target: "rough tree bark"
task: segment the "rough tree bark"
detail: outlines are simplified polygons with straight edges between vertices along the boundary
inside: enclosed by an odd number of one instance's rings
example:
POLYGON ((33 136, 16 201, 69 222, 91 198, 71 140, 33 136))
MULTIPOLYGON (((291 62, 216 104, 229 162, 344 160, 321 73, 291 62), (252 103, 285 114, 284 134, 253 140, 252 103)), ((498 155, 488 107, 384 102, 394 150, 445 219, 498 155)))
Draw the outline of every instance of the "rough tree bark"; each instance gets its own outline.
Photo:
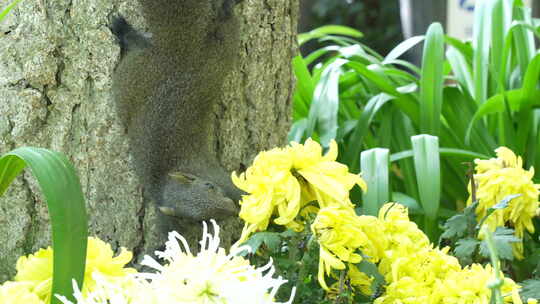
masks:
MULTIPOLYGON (((155 235, 149 219, 155 215, 152 207, 145 204, 142 198, 142 187, 133 171, 126 134, 118 120, 111 94, 111 77, 119 58, 119 46, 108 26, 111 16, 119 14, 125 16, 139 28, 146 28, 136 1, 84 0, 22 1, 0 25, 0 155, 23 145, 46 147, 65 153, 77 167, 86 198, 90 219, 90 233, 112 243, 115 247, 124 246, 139 253, 145 250, 145 244, 155 235)), ((296 50, 295 39, 298 10, 298 0, 245 0, 235 9, 241 20, 241 47, 238 51, 238 63, 227 82, 223 98, 214 110, 214 123, 217 127, 214 142, 221 161, 230 171, 245 168, 257 152, 284 143, 289 126, 293 78, 290 61, 296 50)), ((47 210, 35 181, 28 173, 17 179, 0 201, 0 283, 14 275, 15 260, 21 255, 27 254, 51 243, 47 210)), ((230 219, 221 224, 227 227, 238 228, 238 219, 230 219)), ((225 239, 234 237, 235 229, 227 228, 225 239)), ((194 238, 198 238, 198 231, 183 231, 194 238)))

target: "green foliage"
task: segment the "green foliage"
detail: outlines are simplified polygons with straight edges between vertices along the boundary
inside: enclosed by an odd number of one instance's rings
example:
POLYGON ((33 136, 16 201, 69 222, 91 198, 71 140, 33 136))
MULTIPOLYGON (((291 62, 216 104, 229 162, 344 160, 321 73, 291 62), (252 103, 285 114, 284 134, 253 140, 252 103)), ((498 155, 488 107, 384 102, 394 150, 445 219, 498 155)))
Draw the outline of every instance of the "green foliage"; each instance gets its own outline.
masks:
POLYGON ((501 264, 499 259, 498 250, 497 246, 495 246, 492 234, 487 227, 482 227, 482 233, 484 234, 486 241, 488 252, 491 259, 491 264, 493 268, 494 276, 495 278, 487 285, 492 291, 490 302, 490 304, 503 304, 504 302, 502 293, 501 288, 504 283, 503 275, 501 273, 501 264))
MULTIPOLYGON (((486 219, 493 214, 494 211, 507 208, 510 201, 520 195, 511 195, 502 199, 499 203, 488 209, 487 215, 478 222, 475 212, 478 203, 469 205, 462 214, 458 214, 447 220, 443 226, 444 231, 441 237, 441 243, 448 244, 454 244, 453 254, 459 259, 462 264, 470 264, 473 262, 482 262, 484 258, 490 258, 490 252, 489 245, 486 239, 479 240, 478 236, 481 228, 486 219)), ((491 235, 491 244, 497 250, 499 259, 512 261, 514 258, 512 247, 512 243, 521 241, 519 238, 515 237, 513 229, 504 227, 497 227, 495 231, 491 235)))
POLYGON ((436 239, 437 227, 438 210, 440 206, 440 192, 441 188, 440 179, 440 163, 438 137, 427 135, 418 135, 411 138, 413 149, 413 155, 416 175, 416 179, 418 183, 420 202, 425 213, 425 231, 428 236, 432 240, 436 239))
POLYGON ((364 151, 361 154, 361 166, 363 174, 362 177, 366 181, 369 191, 363 193, 364 209, 364 214, 368 215, 377 216, 378 211, 383 204, 389 201, 389 172, 388 168, 389 158, 389 153, 388 149, 382 149, 378 148, 364 151))
POLYGON ((318 260, 319 254, 317 242, 311 239, 309 227, 300 233, 289 230, 277 232, 277 227, 268 229, 271 231, 255 233, 243 244, 252 247, 252 252, 249 257, 253 264, 260 265, 266 264, 270 258, 273 260, 278 274, 288 280, 288 283, 280 289, 277 295, 277 299, 281 301, 286 301, 289 297, 293 288, 296 288, 295 303, 324 303, 325 295, 324 291, 318 284, 316 275, 318 268, 318 260))
POLYGON ((481 242, 474 238, 463 238, 465 239, 461 239, 456 242, 456 246, 453 252, 454 254, 462 263, 467 264, 471 264, 473 256, 477 249, 480 243, 481 242))
POLYGON ((446 221, 443 226, 444 232, 441 236, 441 238, 446 239, 457 239, 461 238, 465 236, 474 236, 474 230, 477 225, 475 211, 477 203, 472 204, 465 209, 463 213, 455 215, 446 221))
MULTIPOLYGON (((499 258, 511 261, 514 259, 512 249, 512 243, 519 242, 520 240, 519 238, 515 237, 513 229, 502 227, 498 227, 495 231, 492 236, 493 240, 493 245, 496 249, 499 255, 499 258)), ((480 250, 480 254, 484 257, 489 257, 490 253, 488 244, 486 240, 481 242, 480 250)))
POLYGON ((3 11, 0 11, 0 21, 5 18, 5 17, 18 3, 22 1, 23 0, 15 0, 5 7, 3 11))
POLYGON ((523 287, 520 294, 522 298, 526 300, 526 299, 530 298, 535 299, 540 299, 540 280, 538 279, 532 279, 521 282, 520 285, 523 287))
MULTIPOLYGON (((327 28, 311 31, 308 36, 326 44, 304 58, 296 57, 293 62, 297 80, 297 90, 294 97, 294 124, 288 139, 299 141, 312 137, 325 146, 334 138, 340 147, 340 161, 348 165, 351 171, 359 173, 362 151, 378 148, 389 149, 391 163, 384 166, 378 161, 379 170, 389 170, 388 183, 377 185, 377 194, 369 193, 363 194, 366 211, 371 215, 375 212, 366 200, 377 196, 376 206, 381 198, 392 198, 393 193, 404 193, 422 207, 416 219, 424 229, 436 231, 444 210, 461 210, 468 196, 467 188, 468 178, 463 162, 478 158, 490 158, 497 147, 507 146, 523 157, 527 166, 540 166, 540 110, 535 109, 540 103, 540 53, 534 37, 540 36, 528 9, 519 1, 492 0, 492 5, 478 5, 472 44, 446 36, 440 24, 433 24, 424 36, 411 38, 398 45, 385 57, 353 39, 360 34, 340 28, 327 28), (421 159, 414 155, 414 146, 410 139, 419 133, 438 137, 438 158, 435 147, 421 159), (399 58, 404 52, 424 41, 423 65, 418 67, 399 58), (438 159, 438 168, 431 167, 434 159, 438 159), (421 168, 431 169, 423 173, 421 168), (387 186, 388 193, 381 192, 387 186)), ((353 200, 360 201, 361 194, 353 193, 353 200)), ((428 233, 433 240, 437 233, 428 233)))
MULTIPOLYGON (((317 277, 319 265, 319 246, 309 228, 311 223, 307 222, 302 232, 296 232, 292 230, 279 231, 280 227, 271 225, 267 231, 253 234, 243 245, 249 246, 252 250, 248 256, 254 265, 265 265, 269 259, 273 260, 278 274, 288 280, 287 284, 280 289, 276 297, 277 301, 286 301, 289 297, 293 288, 297 289, 294 303, 307 304, 317 303, 322 304, 331 304, 338 303, 336 299, 329 298, 324 290, 320 287, 317 277)), ((353 293, 347 280, 340 281, 340 273, 336 272, 335 276, 330 281, 342 286, 342 291, 339 296, 341 303, 368 303, 371 298, 357 292, 353 293)), ((365 260, 356 265, 359 270, 373 277, 372 288, 374 292, 382 289, 385 283, 384 277, 379 272, 377 266, 365 260)))
POLYGON ((279 253, 281 242, 280 234, 275 232, 260 232, 255 234, 244 244, 250 247, 252 252, 257 252, 262 245, 266 246, 271 253, 279 253))
POLYGON ((393 43, 402 40, 399 11, 399 1, 380 1, 358 0, 353 1, 345 0, 336 0, 332 1, 324 0, 312 0, 305 3, 309 6, 309 12, 310 26, 313 28, 327 24, 340 24, 365 31, 365 41, 369 41, 369 44, 380 52, 385 53, 393 43))
MULTIPOLYGON (((52 294, 66 295, 70 299, 74 301, 72 279, 76 280, 79 286, 82 287, 85 267, 87 239, 87 220, 85 203, 79 180, 73 167, 65 156, 59 153, 39 148, 23 147, 9 152, 0 158, 0 196, 4 193, 13 180, 28 166, 38 183, 46 201, 50 216, 54 252, 52 294)), ((61 303, 56 297, 52 297, 51 304, 61 303)))

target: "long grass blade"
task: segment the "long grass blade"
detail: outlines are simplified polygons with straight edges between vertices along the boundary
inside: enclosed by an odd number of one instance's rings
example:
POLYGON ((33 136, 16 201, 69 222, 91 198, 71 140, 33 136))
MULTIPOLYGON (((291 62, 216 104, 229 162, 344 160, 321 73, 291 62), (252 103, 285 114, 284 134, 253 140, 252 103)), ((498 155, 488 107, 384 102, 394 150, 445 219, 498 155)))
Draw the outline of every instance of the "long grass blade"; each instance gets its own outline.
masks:
POLYGON ((540 53, 533 58, 528 65, 523 81, 521 102, 520 103, 520 110, 518 116, 520 124, 519 122, 517 129, 517 146, 518 148, 517 153, 524 154, 527 144, 533 123, 533 116, 532 107, 535 101, 534 96, 540 80, 540 53))
POLYGON ((475 8, 473 32, 473 45, 474 51, 473 60, 473 68, 475 88, 474 99, 479 104, 483 104, 486 100, 488 96, 488 81, 489 69, 490 43, 491 31, 490 18, 492 7, 492 1, 480 1, 475 8))
POLYGON ((316 128, 322 146, 327 147, 332 139, 336 138, 338 127, 339 91, 339 79, 342 73, 341 66, 348 62, 343 59, 337 59, 323 71, 320 82, 316 86, 312 103, 310 109, 307 126, 307 136, 311 137, 316 128))
POLYGON ((357 124, 350 138, 349 143, 350 143, 345 152, 344 160, 347 165, 348 163, 351 172, 358 172, 358 157, 362 149, 363 139, 367 133, 372 120, 377 113, 386 103, 394 98, 393 96, 383 93, 382 93, 372 97, 365 107, 357 122, 357 124))
POLYGON ((505 40, 512 18, 512 2, 508 0, 493 0, 493 5, 491 13, 491 54, 490 58, 492 67, 493 79, 499 79, 498 74, 501 71, 502 65, 506 64, 502 55, 504 48, 505 40))
POLYGON ((471 66, 467 62, 463 55, 454 48, 450 47, 446 52, 446 56, 459 83, 466 93, 467 92, 470 96, 474 96, 474 85, 472 71, 471 66))
MULTIPOLYGON (((399 111, 394 111, 392 114, 392 146, 394 151, 403 151, 412 149, 412 145, 410 139, 417 132, 412 125, 411 120, 403 113, 399 111)), ((414 162, 410 159, 403 159, 398 162, 398 176, 404 187, 404 192, 418 200, 419 198, 416 180, 416 175, 414 169, 414 162)))
MULTIPOLYGON (((460 149, 450 148, 439 148, 439 154, 442 156, 451 156, 469 158, 474 159, 478 158, 479 159, 488 159, 492 156, 472 151, 460 149)), ((406 150, 400 152, 394 153, 390 155, 390 162, 394 162, 415 156, 413 150, 406 150)))
POLYGON ((384 203, 388 202, 390 197, 389 174, 389 150, 387 149, 376 148, 368 150, 362 152, 360 156, 361 160, 362 178, 366 181, 368 188, 367 192, 363 193, 363 198, 364 214, 368 215, 377 216, 379 209, 384 203))
POLYGON ((13 2, 8 5, 5 9, 0 12, 0 21, 4 19, 7 14, 20 2, 23 0, 14 0, 13 2))
MULTIPOLYGON (((518 64, 522 73, 526 70, 529 63, 536 51, 535 47, 534 34, 525 27, 517 27, 513 36, 514 40, 514 50, 516 53, 518 64)), ((514 19, 518 22, 522 22, 531 25, 532 23, 531 11, 530 8, 524 7, 521 5, 515 5, 513 10, 514 14, 514 19)))
MULTIPOLYGON (((59 153, 39 148, 24 147, 9 152, 0 158, 0 195, 4 193, 11 182, 25 167, 29 168, 39 184, 40 188, 43 193, 48 207, 52 229, 53 249, 54 249, 52 294, 61 294, 74 301, 73 294, 72 280, 75 280, 82 289, 86 257, 87 235, 87 219, 85 203, 79 180, 73 167, 65 156, 59 153)), ((61 304, 56 297, 52 297, 51 304, 61 304)))
POLYGON ((294 97, 294 107, 293 118, 295 121, 299 119, 307 117, 309 113, 309 107, 311 103, 313 97, 314 91, 315 86, 313 80, 306 64, 301 56, 297 56, 293 59, 292 63, 297 82, 296 83, 296 89, 294 97))
POLYGON ((336 35, 349 36, 355 38, 360 38, 364 35, 359 31, 349 27, 338 25, 326 25, 328 26, 323 26, 308 32, 304 33, 298 35, 298 42, 300 46, 313 39, 316 39, 324 37, 328 35, 336 35))
POLYGON ((440 204, 441 194, 441 168, 440 163, 438 138, 430 135, 416 135, 411 138, 413 150, 413 156, 418 186, 421 205, 425 212, 426 220, 425 230, 430 239, 436 237, 437 231, 437 221, 440 204))
MULTIPOLYGON (((498 94, 492 97, 479 107, 473 118, 469 123, 466 134, 466 142, 470 142, 470 138, 472 129, 476 122, 487 115, 495 113, 500 113, 506 111, 506 106, 508 106, 510 110, 515 111, 519 110, 524 96, 526 96, 524 89, 513 90, 507 91, 502 94, 498 94)), ((535 89, 531 91, 527 92, 533 101, 534 101, 533 106, 540 105, 540 90, 535 89)))
POLYGON ((383 64, 387 64, 390 61, 395 60, 408 51, 412 48, 419 44, 421 42, 425 40, 425 36, 414 36, 402 42, 389 52, 389 53, 384 59, 383 64))
POLYGON ((434 23, 429 27, 427 32, 422 61, 422 73, 420 81, 420 132, 438 136, 440 127, 440 117, 443 99, 443 65, 441 64, 444 60, 444 35, 442 27, 439 23, 434 23))

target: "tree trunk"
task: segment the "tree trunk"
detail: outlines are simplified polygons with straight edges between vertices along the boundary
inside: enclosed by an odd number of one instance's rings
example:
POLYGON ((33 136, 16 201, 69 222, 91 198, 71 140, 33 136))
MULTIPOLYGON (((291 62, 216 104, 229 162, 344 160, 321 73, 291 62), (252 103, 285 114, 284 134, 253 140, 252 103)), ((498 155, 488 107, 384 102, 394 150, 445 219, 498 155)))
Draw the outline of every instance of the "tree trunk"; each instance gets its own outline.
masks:
MULTIPOLYGON (((119 121, 111 94, 111 80, 114 69, 119 60, 120 48, 109 27, 110 16, 123 15, 138 28, 145 28, 144 20, 136 1, 97 1, 39 0, 21 2, 0 25, 0 155, 18 147, 28 145, 48 148, 65 153, 77 168, 86 198, 90 221, 90 233, 110 242, 114 247, 124 246, 138 254, 145 252, 157 236, 152 219, 156 214, 154 206, 145 203, 142 196, 142 186, 134 172, 126 132, 119 121)), ((293 77, 290 61, 296 51, 296 38, 298 7, 298 0, 245 0, 234 9, 239 18, 241 46, 237 51, 238 61, 226 83, 222 98, 214 110, 214 146, 222 164, 230 170, 241 170, 247 166, 258 151, 284 144, 289 126, 293 88, 293 77)), ((14 182, 6 194, 0 198, 0 282, 13 277, 16 258, 50 244, 50 232, 47 210, 37 185, 30 174, 26 173, 14 182)), ((239 220, 231 218, 222 222, 222 237, 227 244, 236 236, 239 220)), ((200 238, 198 229, 179 227, 181 233, 192 239, 200 238)))

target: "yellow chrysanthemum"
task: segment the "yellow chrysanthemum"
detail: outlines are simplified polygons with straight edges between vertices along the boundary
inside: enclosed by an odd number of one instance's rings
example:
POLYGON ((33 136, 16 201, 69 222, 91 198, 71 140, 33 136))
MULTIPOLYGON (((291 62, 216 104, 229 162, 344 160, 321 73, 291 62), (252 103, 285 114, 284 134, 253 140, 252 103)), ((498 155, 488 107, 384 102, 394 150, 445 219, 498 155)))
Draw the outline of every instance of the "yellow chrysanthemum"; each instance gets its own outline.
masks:
MULTIPOLYGON (((440 281, 433 289, 430 303, 451 304, 456 304, 460 303, 469 304, 486 304, 490 303, 491 291, 487 286, 494 278, 494 274, 491 265, 484 266, 477 264, 473 264, 458 271, 453 271, 448 274, 445 279, 440 281)), ((519 290, 519 286, 515 282, 508 278, 504 278, 504 282, 501 288, 502 294, 508 295, 519 290)), ((509 296, 505 297, 505 303, 513 303, 512 297, 509 296)))
POLYGON ((345 206, 352 206, 349 201, 349 192, 352 187, 357 184, 365 191, 367 190, 367 184, 358 175, 350 173, 347 166, 337 162, 338 150, 336 142, 332 141, 330 144, 330 148, 326 155, 322 156, 322 148, 318 143, 310 139, 303 145, 293 142, 291 144, 290 152, 293 157, 293 168, 301 177, 307 181, 307 185, 322 208, 332 204, 339 204, 345 206))
MULTIPOLYGON (((520 196, 511 200, 509 204, 506 208, 497 210, 486 219, 485 223, 493 232, 497 227, 509 224, 514 227, 516 236, 523 239, 524 231, 534 232, 534 227, 532 223, 532 219, 536 214, 536 210, 540 207, 538 199, 540 185, 533 183, 532 179, 534 175, 534 168, 531 167, 528 171, 522 168, 522 161, 521 157, 517 157, 512 151, 505 147, 496 148, 497 157, 489 160, 475 160, 476 166, 476 173, 474 179, 477 185, 476 190, 476 197, 479 204, 476 210, 476 213, 479 220, 486 216, 488 209, 492 207, 509 195, 519 194, 520 196)), ((523 246, 521 242, 514 244, 514 255, 519 259, 523 259, 523 246)), ((471 198, 468 199, 468 206, 472 203, 471 198)))
POLYGON ((311 227, 312 232, 316 236, 320 246, 319 270, 318 277, 319 283, 323 288, 329 290, 325 282, 324 276, 330 274, 333 269, 345 269, 344 262, 353 263, 358 263, 362 260, 362 256, 355 252, 359 249, 363 250, 371 261, 376 262, 380 259, 379 255, 383 253, 386 246, 386 241, 382 232, 378 233, 373 233, 378 225, 378 221, 375 217, 367 216, 359 216, 355 214, 354 209, 340 206, 329 206, 321 209, 311 227))
POLYGON ((394 251, 398 251, 400 255, 407 255, 415 252, 430 245, 429 239, 418 227, 415 223, 409 220, 407 208, 400 204, 394 203, 387 203, 380 208, 378 216, 384 233, 388 239, 389 243, 386 254, 389 255, 394 251))
POLYGON ((431 289, 419 283, 411 277, 406 277, 398 281, 388 284, 385 289, 385 293, 380 297, 379 297, 372 303, 377 304, 394 304, 399 303, 406 304, 429 303, 429 296, 431 289))
POLYGON ((277 215, 274 222, 300 232, 304 227, 304 223, 298 216, 302 208, 311 201, 318 201, 321 207, 325 207, 329 205, 340 205, 348 207, 352 207, 349 197, 349 191, 356 183, 366 191, 366 184, 359 176, 348 172, 347 166, 336 162, 337 154, 337 144, 332 140, 329 151, 323 156, 321 146, 309 138, 304 145, 293 143, 284 148, 277 148, 259 153, 251 166, 243 173, 238 176, 233 172, 232 176, 233 184, 249 194, 244 196, 241 202, 241 210, 239 215, 246 223, 239 243, 245 241, 251 233, 266 229, 273 215, 277 215))
MULTIPOLYGON (((380 224, 388 241, 388 245, 382 258, 378 265, 379 272, 385 277, 386 284, 384 294, 375 300, 374 304, 407 303, 458 304, 489 303, 491 292, 487 284, 493 277, 493 272, 489 265, 485 267, 477 264, 462 269, 456 258, 448 255, 449 248, 438 249, 432 247, 427 238, 419 228, 408 219, 407 209, 399 204, 387 203, 381 209, 379 215, 380 224)), ((519 286, 506 277, 502 289, 503 293, 509 295, 517 292, 519 286)), ((506 303, 512 303, 512 296, 505 297, 506 303)))
MULTIPOLYGON (((132 258, 132 253, 122 248, 121 253, 115 257, 110 245, 96 238, 90 237, 88 240, 87 254, 83 293, 85 293, 96 285, 92 274, 97 273, 112 280, 117 279, 121 280, 129 274, 136 273, 135 269, 124 267, 132 258)), ((50 246, 46 249, 41 249, 34 254, 20 257, 16 264, 17 274, 15 277, 15 282, 23 282, 31 284, 32 292, 36 294, 40 299, 48 303, 51 297, 52 279, 52 269, 53 251, 50 246)))
POLYGON ((45 302, 36 295, 32 290, 32 284, 24 282, 9 282, 9 281, 0 286, 0 303, 5 304, 45 304, 45 302))

